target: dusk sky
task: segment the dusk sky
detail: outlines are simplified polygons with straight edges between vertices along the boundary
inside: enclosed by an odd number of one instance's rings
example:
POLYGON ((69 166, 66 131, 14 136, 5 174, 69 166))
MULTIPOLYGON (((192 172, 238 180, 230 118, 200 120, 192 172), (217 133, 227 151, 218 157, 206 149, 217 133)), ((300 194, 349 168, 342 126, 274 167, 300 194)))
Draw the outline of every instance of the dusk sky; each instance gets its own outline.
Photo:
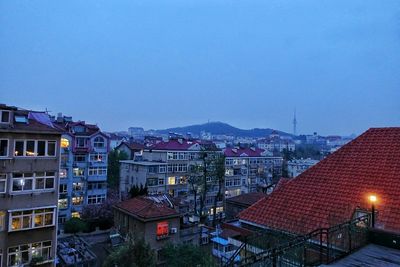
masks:
POLYGON ((183 0, 107 1, 1 0, 0 5, 0 103, 41 110, 48 109, 54 114, 61 112, 74 118, 96 123, 105 131, 124 130, 131 126, 157 129, 216 121, 222 121, 241 128, 272 128, 292 132, 293 111, 297 108, 298 132, 328 134, 358 134, 373 126, 400 126, 400 0, 325 1, 217 0, 183 0))

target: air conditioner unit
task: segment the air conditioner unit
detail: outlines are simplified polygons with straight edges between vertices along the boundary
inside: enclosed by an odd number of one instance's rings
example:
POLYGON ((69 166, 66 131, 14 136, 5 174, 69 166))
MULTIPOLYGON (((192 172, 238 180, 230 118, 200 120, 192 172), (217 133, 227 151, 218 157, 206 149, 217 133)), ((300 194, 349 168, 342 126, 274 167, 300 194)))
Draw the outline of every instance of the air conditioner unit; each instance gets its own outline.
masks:
POLYGON ((170 231, 171 234, 176 234, 177 232, 177 228, 171 228, 170 231))

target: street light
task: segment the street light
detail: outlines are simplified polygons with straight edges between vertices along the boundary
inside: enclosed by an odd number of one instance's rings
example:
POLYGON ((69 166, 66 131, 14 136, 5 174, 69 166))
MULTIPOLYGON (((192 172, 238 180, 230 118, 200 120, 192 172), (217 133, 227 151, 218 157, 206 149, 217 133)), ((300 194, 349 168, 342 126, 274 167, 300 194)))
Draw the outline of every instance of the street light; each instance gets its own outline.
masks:
POLYGON ((372 212, 371 223, 373 229, 375 225, 375 202, 377 201, 377 197, 374 195, 370 195, 369 198, 370 203, 371 202, 372 212))

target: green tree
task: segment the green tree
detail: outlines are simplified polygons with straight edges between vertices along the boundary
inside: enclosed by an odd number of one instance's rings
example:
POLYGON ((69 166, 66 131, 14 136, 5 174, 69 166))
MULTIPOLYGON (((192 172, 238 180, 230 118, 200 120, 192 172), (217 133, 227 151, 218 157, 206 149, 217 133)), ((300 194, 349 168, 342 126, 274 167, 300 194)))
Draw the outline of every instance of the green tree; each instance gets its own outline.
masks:
POLYGON ((130 197, 133 198, 138 196, 147 195, 148 193, 148 189, 145 185, 145 188, 141 183, 140 187, 137 185, 132 186, 129 192, 130 197))
POLYGON ((87 223, 79 218, 72 218, 65 222, 64 227, 64 232, 67 233, 72 233, 85 232, 89 231, 89 227, 87 223))
POLYGON ((137 239, 139 240, 130 241, 125 245, 119 247, 110 254, 107 258, 103 264, 103 267, 151 267, 156 266, 156 260, 154 252, 149 245, 150 244, 145 243, 143 239, 137 239))
POLYGON ((165 260, 165 265, 169 267, 188 267, 205 266, 207 267, 218 266, 207 248, 200 247, 189 244, 183 244, 177 245, 169 244, 163 248, 162 254, 165 260))
POLYGON ((128 155, 123 151, 118 151, 120 150, 113 149, 108 155, 108 168, 107 173, 108 177, 108 183, 109 187, 113 188, 117 188, 119 187, 120 169, 120 160, 126 160, 128 159, 128 155))
POLYGON ((223 156, 217 156, 214 160, 214 166, 215 164, 214 173, 214 179, 215 179, 218 186, 218 191, 214 199, 213 212, 213 227, 215 227, 216 221, 216 214, 217 202, 219 201, 223 201, 224 196, 225 195, 221 192, 225 182, 225 157, 223 156))

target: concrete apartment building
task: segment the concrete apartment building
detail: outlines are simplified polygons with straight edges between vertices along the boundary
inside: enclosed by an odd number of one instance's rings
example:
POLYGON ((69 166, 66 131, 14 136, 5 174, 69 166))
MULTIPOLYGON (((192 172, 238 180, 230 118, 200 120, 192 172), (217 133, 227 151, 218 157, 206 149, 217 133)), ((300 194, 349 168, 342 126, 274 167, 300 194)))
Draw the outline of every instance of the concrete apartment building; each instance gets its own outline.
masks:
POLYGON ((61 132, 54 126, 46 113, 34 112, 0 104, 0 246, 0 266, 24 266, 34 262, 40 262, 42 266, 54 266, 56 247, 57 221, 57 205, 59 181, 60 147, 61 132))
POLYGON ((54 123, 58 129, 62 131, 61 146, 61 165, 60 174, 59 197, 58 204, 59 210, 58 221, 61 226, 67 219, 74 217, 80 217, 82 210, 85 205, 94 205, 103 203, 106 199, 107 195, 107 159, 110 148, 108 135, 102 133, 98 126, 80 121, 74 122, 71 117, 62 116, 59 114, 57 118, 54 118, 54 123))
POLYGON ((224 150, 225 160, 225 197, 228 198, 237 196, 246 193, 260 191, 265 188, 273 182, 272 177, 281 177, 282 173, 282 169, 283 157, 271 157, 269 152, 263 149, 255 148, 228 148, 224 150))
POLYGON ((318 163, 320 161, 307 158, 309 159, 296 159, 288 161, 287 166, 288 164, 288 174, 290 178, 293 178, 304 172, 304 171, 318 163))
MULTIPOLYGON (((202 164, 201 153, 209 151, 209 154, 215 153, 221 156, 221 152, 211 143, 206 143, 195 140, 190 140, 179 138, 173 138, 165 142, 159 142, 145 145, 141 156, 133 160, 121 161, 120 176, 120 191, 123 198, 127 196, 131 187, 135 185, 147 185, 149 194, 167 194, 172 197, 185 199, 193 211, 194 205, 194 197, 188 181, 190 175, 192 166, 197 166, 202 164)), ((211 215, 215 197, 218 191, 215 183, 210 179, 208 182, 209 189, 205 201, 205 207, 209 215, 211 215)), ((217 213, 223 212, 223 200, 217 202, 217 213)), ((199 195, 197 195, 197 210, 200 206, 199 195)))

